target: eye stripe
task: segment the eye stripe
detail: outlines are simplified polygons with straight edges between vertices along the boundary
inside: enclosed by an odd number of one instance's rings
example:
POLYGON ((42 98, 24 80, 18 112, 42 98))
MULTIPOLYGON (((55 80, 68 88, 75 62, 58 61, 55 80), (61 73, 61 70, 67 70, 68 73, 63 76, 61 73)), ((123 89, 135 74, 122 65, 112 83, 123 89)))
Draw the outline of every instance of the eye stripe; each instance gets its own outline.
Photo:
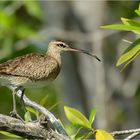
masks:
POLYGON ((64 48, 67 47, 63 44, 59 44, 59 46, 64 48))

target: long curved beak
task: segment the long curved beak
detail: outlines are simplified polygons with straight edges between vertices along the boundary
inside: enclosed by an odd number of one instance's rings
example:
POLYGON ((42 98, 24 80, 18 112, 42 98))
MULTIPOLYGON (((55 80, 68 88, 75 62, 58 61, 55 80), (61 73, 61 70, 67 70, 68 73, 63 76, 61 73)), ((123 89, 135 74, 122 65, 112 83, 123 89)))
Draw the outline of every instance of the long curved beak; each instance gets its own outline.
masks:
POLYGON ((84 50, 72 48, 69 47, 67 50, 69 51, 78 52, 86 54, 95 58, 96 60, 101 61, 97 56, 88 52, 84 50))

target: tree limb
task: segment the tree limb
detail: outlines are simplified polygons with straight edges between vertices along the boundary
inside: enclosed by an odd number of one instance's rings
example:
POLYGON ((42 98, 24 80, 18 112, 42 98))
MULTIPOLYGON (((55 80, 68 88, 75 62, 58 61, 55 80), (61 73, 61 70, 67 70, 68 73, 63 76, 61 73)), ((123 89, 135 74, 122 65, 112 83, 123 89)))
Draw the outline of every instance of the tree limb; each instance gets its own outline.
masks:
POLYGON ((57 140, 68 140, 68 138, 67 138, 62 135, 61 135, 49 128, 47 128, 42 125, 38 122, 36 123, 30 122, 24 123, 20 120, 12 117, 1 114, 0 115, 0 130, 2 131, 6 131, 19 136, 30 139, 40 139, 57 140))
POLYGON ((140 128, 136 129, 132 129, 128 130, 118 131, 111 132, 111 133, 113 136, 126 134, 130 134, 140 132, 140 128))
POLYGON ((125 140, 131 140, 136 137, 136 136, 140 134, 140 132, 136 132, 134 133, 133 133, 124 139, 125 140))
MULTIPOLYGON (((45 108, 38 104, 32 101, 24 95, 23 98, 25 105, 29 106, 37 110, 41 113, 45 115, 48 120, 57 131, 64 136, 68 137, 68 134, 67 133, 63 128, 59 122, 51 112, 50 112, 45 108)), ((22 92, 19 90, 18 90, 16 95, 20 98, 21 98, 22 92)))
POLYGON ((115 131, 111 133, 113 136, 120 135, 131 134, 129 136, 124 139, 125 140, 130 140, 134 138, 135 137, 140 134, 140 128, 136 128, 138 129, 133 129, 120 131, 115 131))

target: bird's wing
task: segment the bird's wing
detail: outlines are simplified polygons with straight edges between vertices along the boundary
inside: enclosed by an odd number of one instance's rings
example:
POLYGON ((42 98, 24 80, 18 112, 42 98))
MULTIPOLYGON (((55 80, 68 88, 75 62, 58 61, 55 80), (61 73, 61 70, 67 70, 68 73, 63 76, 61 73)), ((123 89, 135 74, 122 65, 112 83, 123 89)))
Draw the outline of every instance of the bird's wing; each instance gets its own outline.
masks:
POLYGON ((4 63, 0 64, 0 74, 9 75, 18 76, 27 77, 33 79, 40 79, 44 78, 44 79, 49 77, 50 76, 55 76, 55 73, 59 72, 60 69, 58 64, 56 60, 46 55, 36 54, 32 54, 34 53, 19 57, 18 57, 12 60, 10 60, 4 63))

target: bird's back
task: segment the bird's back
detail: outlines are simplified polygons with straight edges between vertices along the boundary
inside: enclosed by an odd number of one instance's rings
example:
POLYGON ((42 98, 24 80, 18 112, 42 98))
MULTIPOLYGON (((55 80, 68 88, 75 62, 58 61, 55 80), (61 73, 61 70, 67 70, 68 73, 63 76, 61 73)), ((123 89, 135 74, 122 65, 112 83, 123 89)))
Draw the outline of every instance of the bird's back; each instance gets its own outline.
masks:
POLYGON ((45 81, 54 80, 58 74, 60 70, 60 67, 58 63, 54 58, 47 55, 40 54, 36 54, 32 53, 24 56, 18 57, 12 60, 6 62, 2 64, 0 64, 0 77, 5 78, 5 77, 9 79, 13 79, 15 80, 10 81, 14 83, 16 79, 17 80, 16 83, 21 82, 21 84, 28 84, 28 82, 32 82, 36 83, 41 81, 45 81))

